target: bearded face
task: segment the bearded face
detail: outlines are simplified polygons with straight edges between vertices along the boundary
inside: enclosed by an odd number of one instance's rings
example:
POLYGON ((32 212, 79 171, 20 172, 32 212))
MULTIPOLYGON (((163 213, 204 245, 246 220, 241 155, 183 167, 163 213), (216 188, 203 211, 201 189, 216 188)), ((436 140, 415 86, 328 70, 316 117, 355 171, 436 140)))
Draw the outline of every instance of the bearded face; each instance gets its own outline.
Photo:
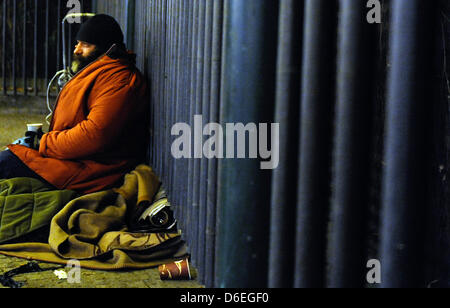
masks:
POLYGON ((73 60, 71 64, 71 69, 72 73, 76 74, 84 68, 103 54, 103 51, 99 50, 96 45, 95 45, 80 41, 78 43, 75 47, 73 56, 73 60))

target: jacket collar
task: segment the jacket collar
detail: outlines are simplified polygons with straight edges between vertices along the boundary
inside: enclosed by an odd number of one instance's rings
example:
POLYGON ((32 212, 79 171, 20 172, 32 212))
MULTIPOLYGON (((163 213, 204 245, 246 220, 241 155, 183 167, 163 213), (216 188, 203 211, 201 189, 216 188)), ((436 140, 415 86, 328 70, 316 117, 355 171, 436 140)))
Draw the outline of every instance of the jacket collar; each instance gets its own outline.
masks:
POLYGON ((126 50, 125 46, 120 46, 120 44, 113 44, 110 48, 105 54, 107 56, 111 58, 112 59, 123 59, 134 64, 136 64, 136 54, 126 50))

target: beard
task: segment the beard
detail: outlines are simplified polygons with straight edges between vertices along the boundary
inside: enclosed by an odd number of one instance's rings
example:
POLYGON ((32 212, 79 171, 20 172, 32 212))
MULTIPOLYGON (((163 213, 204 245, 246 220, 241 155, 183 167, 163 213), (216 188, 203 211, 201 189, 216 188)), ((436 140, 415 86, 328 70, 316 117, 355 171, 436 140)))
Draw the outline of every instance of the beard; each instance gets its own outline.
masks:
POLYGON ((71 64, 71 70, 73 74, 76 74, 92 62, 94 61, 104 53, 96 48, 91 54, 86 57, 78 55, 73 55, 73 60, 71 64))

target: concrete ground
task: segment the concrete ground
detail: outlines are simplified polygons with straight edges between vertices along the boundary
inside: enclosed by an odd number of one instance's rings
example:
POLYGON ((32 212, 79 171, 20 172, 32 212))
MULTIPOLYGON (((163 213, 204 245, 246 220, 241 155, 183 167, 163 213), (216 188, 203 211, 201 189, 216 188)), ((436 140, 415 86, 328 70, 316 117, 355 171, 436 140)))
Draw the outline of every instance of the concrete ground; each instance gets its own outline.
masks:
MULTIPOLYGON (((68 283, 67 279, 60 279, 54 274, 52 270, 36 273, 22 274, 14 277, 15 282, 23 282, 23 288, 201 288, 202 286, 196 280, 188 281, 161 281, 157 267, 152 269, 131 271, 110 272, 81 269, 80 283, 68 283)), ((0 97, 0 150, 4 149, 6 145, 23 136, 26 130, 26 123, 45 123, 45 117, 48 113, 46 110, 45 100, 32 98, 19 98, 15 99, 7 97, 0 97)), ((8 271, 19 267, 29 262, 22 259, 8 257, 0 255, 0 276, 8 271)), ((59 267, 64 270, 64 266, 38 262, 39 266, 43 269, 59 267)), ((47 131, 48 125, 44 125, 44 131, 47 131)), ((69 272, 69 268, 64 271, 69 272)), ((0 288, 4 287, 0 283, 0 288)))
POLYGON ((0 150, 4 150, 5 146, 24 136, 26 129, 26 124, 37 123, 44 123, 44 130, 48 130, 48 126, 45 120, 45 118, 48 113, 45 106, 45 100, 41 99, 29 99, 21 98, 17 99, 6 97, 0 97, 0 150))
MULTIPOLYGON (((80 279, 79 282, 68 283, 68 279, 59 279, 54 272, 57 268, 64 271, 69 274, 70 270, 62 265, 58 265, 38 262, 40 268, 44 270, 43 272, 22 274, 13 277, 14 281, 23 284, 22 288, 203 288, 200 284, 194 280, 190 281, 162 281, 159 276, 158 268, 133 271, 110 272, 81 269, 80 279)), ((29 262, 22 259, 8 257, 0 255, 0 276, 8 271, 19 267, 29 262)), ((0 283, 0 288, 8 288, 3 286, 0 283)))

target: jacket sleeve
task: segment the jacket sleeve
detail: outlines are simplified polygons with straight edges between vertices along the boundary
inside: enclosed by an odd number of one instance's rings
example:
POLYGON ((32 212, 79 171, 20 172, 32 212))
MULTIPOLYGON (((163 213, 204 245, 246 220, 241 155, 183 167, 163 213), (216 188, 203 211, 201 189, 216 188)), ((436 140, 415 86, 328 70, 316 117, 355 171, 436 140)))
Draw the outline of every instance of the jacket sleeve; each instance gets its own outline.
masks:
POLYGON ((135 91, 127 84, 120 84, 107 87, 95 96, 88 111, 87 119, 70 129, 62 131, 52 131, 43 135, 40 143, 40 147, 39 151, 42 156, 64 160, 71 160, 85 158, 103 151, 111 144, 121 131, 129 118, 132 114, 136 100, 135 91))

